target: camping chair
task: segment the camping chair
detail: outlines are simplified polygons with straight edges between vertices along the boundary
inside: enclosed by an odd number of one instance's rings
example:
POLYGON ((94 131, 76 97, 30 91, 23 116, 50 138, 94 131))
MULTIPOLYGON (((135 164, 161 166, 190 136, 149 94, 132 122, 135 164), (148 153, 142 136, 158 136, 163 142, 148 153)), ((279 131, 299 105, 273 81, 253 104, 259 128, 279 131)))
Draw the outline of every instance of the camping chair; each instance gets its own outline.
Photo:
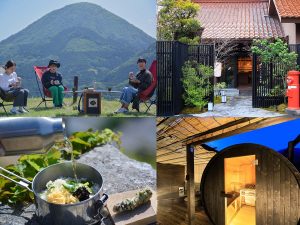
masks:
MULTIPOLYGON (((44 66, 34 66, 34 68, 36 80, 40 94, 42 100, 41 101, 36 108, 37 108, 43 103, 44 103, 46 108, 47 108, 47 101, 52 101, 52 99, 51 92, 43 86, 42 81, 41 83, 43 73, 48 70, 48 67, 44 66)), ((67 91, 67 89, 65 86, 65 91, 67 91)))
POLYGON ((146 89, 140 93, 139 93, 137 97, 138 97, 140 103, 144 103, 146 107, 146 113, 149 111, 152 105, 156 104, 156 96, 155 91, 157 84, 157 70, 156 65, 157 67, 157 62, 158 61, 154 60, 151 65, 149 69, 150 72, 152 73, 153 77, 151 85, 146 89))
POLYGON ((0 90, 0 107, 2 107, 3 108, 6 115, 7 117, 8 115, 7 111, 5 107, 8 106, 13 106, 13 103, 4 103, 7 102, 13 102, 14 98, 10 97, 7 97, 4 93, 4 91, 1 87, 0 90))

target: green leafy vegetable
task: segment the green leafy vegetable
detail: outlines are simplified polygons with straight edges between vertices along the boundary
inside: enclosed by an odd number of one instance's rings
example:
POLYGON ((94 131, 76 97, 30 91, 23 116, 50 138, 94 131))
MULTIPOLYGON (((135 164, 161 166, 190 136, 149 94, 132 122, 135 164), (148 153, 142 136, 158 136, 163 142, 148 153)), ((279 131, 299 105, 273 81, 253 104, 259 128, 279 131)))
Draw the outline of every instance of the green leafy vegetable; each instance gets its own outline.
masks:
POLYGON ((63 184, 64 188, 66 188, 69 192, 73 193, 78 189, 81 187, 85 187, 88 191, 91 195, 92 193, 92 188, 91 190, 89 182, 81 183, 77 183, 77 182, 73 180, 69 180, 65 183, 67 184, 63 184))
MULTIPOLYGON (((54 164, 70 159, 71 155, 70 153, 60 151, 61 147, 61 143, 56 143, 48 152, 44 154, 22 155, 18 160, 16 164, 7 166, 6 169, 31 181, 32 181, 34 177, 39 171, 48 166, 54 164)), ((76 132, 69 138, 73 146, 73 154, 77 157, 84 153, 89 151, 95 147, 101 145, 112 143, 116 143, 120 149, 121 142, 120 139, 121 133, 116 133, 108 129, 104 129, 102 132, 89 130, 85 132, 76 132)), ((0 203, 4 204, 8 204, 12 206, 18 205, 22 205, 33 202, 34 197, 33 193, 28 191, 27 189, 23 188, 8 180, 0 177, 0 203)), ((81 184, 91 193, 92 191, 88 185, 90 185, 87 183, 81 184)), ((13 176, 7 175, 12 178, 17 179, 13 176)), ((72 185, 71 183, 68 184, 72 185)))

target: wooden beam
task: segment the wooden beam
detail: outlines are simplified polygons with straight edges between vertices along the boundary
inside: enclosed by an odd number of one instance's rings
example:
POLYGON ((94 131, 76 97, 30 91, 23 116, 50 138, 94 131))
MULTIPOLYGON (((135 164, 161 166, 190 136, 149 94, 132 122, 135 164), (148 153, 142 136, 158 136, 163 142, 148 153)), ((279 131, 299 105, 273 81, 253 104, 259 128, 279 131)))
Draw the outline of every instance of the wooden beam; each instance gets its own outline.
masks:
POLYGON ((216 132, 232 126, 237 125, 241 123, 248 122, 257 118, 249 118, 245 117, 247 118, 240 118, 238 119, 224 124, 213 128, 199 133, 188 137, 184 139, 179 140, 171 143, 169 143, 163 146, 158 146, 157 149, 158 150, 171 146, 178 143, 182 144, 184 143, 188 144, 192 144, 193 143, 195 138, 198 138, 214 132, 216 132))
POLYGON ((188 216, 188 224, 191 225, 195 225, 195 193, 194 174, 194 146, 190 145, 187 145, 186 150, 186 157, 187 167, 186 169, 187 173, 186 177, 187 181, 187 200, 188 206, 187 210, 188 216))
POLYGON ((194 135, 187 138, 181 141, 183 142, 181 143, 194 144, 196 145, 199 144, 199 141, 194 141, 194 139, 205 136, 205 135, 213 133, 230 127, 243 123, 248 122, 257 118, 241 118, 239 119, 238 119, 216 127, 211 129, 194 135))

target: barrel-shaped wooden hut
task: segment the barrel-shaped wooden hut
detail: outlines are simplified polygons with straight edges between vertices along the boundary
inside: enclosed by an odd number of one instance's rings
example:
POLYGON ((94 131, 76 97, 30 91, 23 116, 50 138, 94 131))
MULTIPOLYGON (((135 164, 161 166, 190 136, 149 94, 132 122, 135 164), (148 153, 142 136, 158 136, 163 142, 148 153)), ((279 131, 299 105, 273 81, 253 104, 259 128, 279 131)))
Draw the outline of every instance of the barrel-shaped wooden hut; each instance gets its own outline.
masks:
POLYGON ((203 172, 200 189, 203 205, 208 216, 213 224, 220 225, 231 224, 233 220, 243 222, 237 224, 266 225, 295 225, 300 224, 300 148, 298 144, 300 140, 300 120, 298 119, 256 130, 221 139, 203 144, 202 147, 217 153, 209 162, 203 172))

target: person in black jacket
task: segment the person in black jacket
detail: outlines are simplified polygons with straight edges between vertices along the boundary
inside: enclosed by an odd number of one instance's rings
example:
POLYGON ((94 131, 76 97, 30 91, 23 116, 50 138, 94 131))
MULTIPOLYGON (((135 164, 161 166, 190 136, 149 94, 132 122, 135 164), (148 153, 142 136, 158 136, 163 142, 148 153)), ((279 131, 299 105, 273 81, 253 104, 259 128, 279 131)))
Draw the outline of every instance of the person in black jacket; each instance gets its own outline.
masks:
POLYGON ((134 76, 133 72, 129 73, 129 87, 124 87, 120 98, 121 106, 115 113, 126 113, 128 112, 128 108, 130 104, 133 100, 137 94, 145 90, 151 85, 153 77, 150 71, 146 69, 146 60, 143 58, 139 58, 137 61, 139 71, 136 76, 135 74, 134 76))
POLYGON ((63 99, 64 95, 63 96, 64 87, 62 83, 62 76, 61 74, 57 72, 57 70, 60 66, 60 64, 58 61, 54 60, 51 60, 50 59, 48 67, 50 69, 46 71, 42 76, 42 82, 44 87, 50 91, 53 99, 53 103, 54 107, 58 107, 61 108, 63 103, 63 99))

